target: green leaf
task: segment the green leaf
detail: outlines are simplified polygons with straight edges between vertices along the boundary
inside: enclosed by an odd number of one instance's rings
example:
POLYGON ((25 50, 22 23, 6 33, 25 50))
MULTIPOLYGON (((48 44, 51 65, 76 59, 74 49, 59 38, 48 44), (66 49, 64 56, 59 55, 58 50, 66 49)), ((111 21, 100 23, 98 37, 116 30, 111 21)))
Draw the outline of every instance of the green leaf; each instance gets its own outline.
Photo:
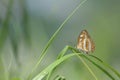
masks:
POLYGON ((88 0, 84 0, 81 2, 80 3, 68 16, 59 27, 49 40, 45 47, 43 49, 40 56, 39 57, 37 62, 35 66, 29 76, 30 78, 31 73, 34 72, 34 71, 38 66, 46 53, 47 50, 53 40, 63 27, 63 26, 73 15, 79 8, 82 4, 83 4, 88 0))
POLYGON ((111 70, 113 72, 120 78, 120 73, 118 72, 108 64, 99 58, 93 55, 89 55, 94 58, 100 62, 105 66, 111 70))
POLYGON ((113 80, 115 80, 115 79, 108 71, 101 67, 101 66, 90 59, 85 55, 82 56, 84 57, 93 64, 106 74, 107 76, 113 80))
MULTIPOLYGON (((31 80, 41 80, 52 70, 61 63, 67 59, 77 54, 72 53, 67 55, 66 55, 61 58, 57 60, 51 64, 41 72, 36 76, 31 80)), ((79 54, 79 53, 78 52, 78 54, 79 54)))

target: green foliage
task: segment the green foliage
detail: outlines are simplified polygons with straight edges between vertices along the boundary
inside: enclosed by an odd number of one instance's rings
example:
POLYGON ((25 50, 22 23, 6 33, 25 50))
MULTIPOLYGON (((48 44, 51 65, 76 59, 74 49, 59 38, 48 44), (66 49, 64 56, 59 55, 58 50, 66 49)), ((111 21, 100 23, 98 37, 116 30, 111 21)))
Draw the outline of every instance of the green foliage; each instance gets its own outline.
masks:
MULTIPOLYGON (((120 73, 113 68, 108 64, 99 58, 91 54, 85 54, 81 53, 77 50, 74 48, 70 46, 65 46, 60 52, 57 57, 55 61, 54 61, 44 69, 42 71, 35 75, 34 74, 34 70, 35 72, 38 68, 41 62, 45 57, 47 51, 52 42, 57 35, 63 28, 64 25, 75 13, 87 0, 83 0, 68 16, 59 27, 52 36, 47 43, 43 49, 35 65, 32 69, 28 76, 27 75, 27 80, 31 80, 29 79, 36 80, 44 80, 42 79, 50 80, 50 78, 52 74, 58 66, 66 60, 74 56, 78 57, 79 61, 82 62, 82 63, 89 72, 94 79, 96 80, 100 80, 95 73, 95 71, 91 69, 89 65, 88 65, 86 61, 90 62, 91 63, 105 74, 108 78, 112 80, 116 80, 116 77, 113 76, 114 73, 120 80, 120 73), (69 49, 71 52, 72 53, 66 54, 66 53, 69 49), (100 64, 92 60, 93 57, 96 61, 100 62, 100 64), (107 69, 111 70, 111 72, 110 73, 107 69), (34 77, 32 76, 34 75, 34 77), (104 68, 105 67, 107 68, 104 68)), ((1 27, 0 32, 0 48, 2 48, 8 35, 10 38, 10 39, 14 53, 15 57, 16 63, 18 63, 18 66, 20 66, 18 58, 18 49, 19 41, 17 36, 15 32, 14 34, 14 29, 12 26, 10 30, 9 27, 9 26, 11 18, 12 6, 14 1, 12 0, 10 0, 9 3, 7 10, 6 15, 1 27), (13 32, 13 34, 10 33, 8 32, 13 32)), ((23 13, 22 24, 22 29, 25 40, 30 43, 29 29, 28 24, 29 18, 28 20, 28 15, 27 11, 25 7, 24 0, 20 1, 22 6, 23 13)), ((10 73, 8 69, 8 72, 3 74, 7 75, 5 79, 8 80, 22 80, 21 78, 17 77, 12 77, 9 75, 14 75, 10 73)), ((58 76, 53 79, 57 80, 66 80, 66 79, 63 74, 63 76, 58 76)), ((0 62, 3 66, 2 62, 2 59, 0 59, 0 62)), ((11 59, 9 64, 11 64, 11 59)), ((0 67, 4 67, 2 66, 0 66, 0 67)), ((5 78, 0 78, 3 79, 5 78)), ((5 71, 4 69, 3 71, 5 71)))

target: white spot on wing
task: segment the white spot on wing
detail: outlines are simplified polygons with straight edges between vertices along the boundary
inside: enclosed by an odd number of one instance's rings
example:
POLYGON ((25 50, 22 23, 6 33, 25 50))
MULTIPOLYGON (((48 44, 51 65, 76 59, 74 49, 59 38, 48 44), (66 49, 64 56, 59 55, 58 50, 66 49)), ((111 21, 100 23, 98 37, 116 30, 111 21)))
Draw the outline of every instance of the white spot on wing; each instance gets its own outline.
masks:
POLYGON ((80 35, 80 37, 83 37, 85 35, 80 35))
POLYGON ((91 51, 91 43, 89 39, 88 40, 88 44, 89 42, 88 47, 89 51, 91 51))
POLYGON ((86 36, 85 34, 84 42, 83 43, 83 47, 85 51, 86 49, 86 36))

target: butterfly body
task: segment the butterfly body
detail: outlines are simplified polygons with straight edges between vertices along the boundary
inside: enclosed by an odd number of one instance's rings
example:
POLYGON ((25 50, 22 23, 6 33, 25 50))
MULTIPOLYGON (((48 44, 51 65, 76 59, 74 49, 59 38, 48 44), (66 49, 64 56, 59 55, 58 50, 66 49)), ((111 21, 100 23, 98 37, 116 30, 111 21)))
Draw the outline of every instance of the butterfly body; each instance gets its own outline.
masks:
POLYGON ((90 36, 87 31, 88 30, 82 30, 78 37, 76 48, 80 51, 84 53, 86 53, 93 52, 95 47, 94 48, 94 44, 90 36))

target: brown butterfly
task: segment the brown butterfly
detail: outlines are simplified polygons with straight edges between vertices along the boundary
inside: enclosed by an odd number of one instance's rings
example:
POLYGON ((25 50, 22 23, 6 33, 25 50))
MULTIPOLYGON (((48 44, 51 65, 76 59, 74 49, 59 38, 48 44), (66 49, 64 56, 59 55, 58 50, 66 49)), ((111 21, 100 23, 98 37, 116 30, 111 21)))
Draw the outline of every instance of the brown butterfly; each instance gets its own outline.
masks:
POLYGON ((82 30, 78 37, 76 48, 80 51, 84 53, 86 53, 93 52, 95 48, 94 44, 90 36, 87 31, 88 30, 82 30))

